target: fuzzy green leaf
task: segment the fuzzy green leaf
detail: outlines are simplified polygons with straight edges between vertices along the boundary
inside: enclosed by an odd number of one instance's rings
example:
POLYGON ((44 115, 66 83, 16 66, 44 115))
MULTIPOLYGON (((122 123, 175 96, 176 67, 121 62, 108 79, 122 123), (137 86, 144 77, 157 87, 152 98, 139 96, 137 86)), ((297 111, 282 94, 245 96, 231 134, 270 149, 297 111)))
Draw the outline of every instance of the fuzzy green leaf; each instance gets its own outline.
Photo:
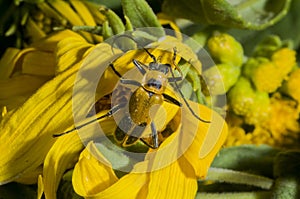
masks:
POLYGON ((217 168, 210 168, 207 175, 206 179, 209 180, 221 182, 231 183, 240 184, 244 184, 259 187, 263 189, 270 189, 273 183, 273 180, 269 178, 263 177, 265 176, 254 175, 249 173, 236 171, 227 169, 217 168))
POLYGON ((273 165, 274 158, 278 154, 279 150, 266 145, 259 145, 261 146, 253 145, 241 145, 243 146, 231 147, 222 149, 212 164, 212 167, 225 168, 240 171, 248 171, 252 173, 259 174, 272 177, 273 165))
POLYGON ((230 193, 199 193, 197 194, 195 199, 263 199, 270 198, 271 195, 270 192, 262 191, 258 191, 260 192, 248 192, 230 193))
MULTIPOLYGON (((129 19, 131 23, 134 28, 151 27, 162 27, 159 22, 155 14, 152 9, 145 0, 122 0, 122 6, 124 14, 129 19)), ((158 29, 154 29, 157 30, 152 34, 158 37, 160 37, 164 35, 163 29, 160 30, 162 31, 158 31, 158 29)))
POLYGON ((202 23, 218 25, 229 27, 249 29, 263 29, 277 22, 286 14, 290 4, 291 0, 280 0, 276 1, 266 0, 238 0, 234 1, 214 0, 180 0, 175 3, 171 0, 165 0, 162 7, 163 11, 169 15, 176 17, 186 18, 195 22, 202 23))

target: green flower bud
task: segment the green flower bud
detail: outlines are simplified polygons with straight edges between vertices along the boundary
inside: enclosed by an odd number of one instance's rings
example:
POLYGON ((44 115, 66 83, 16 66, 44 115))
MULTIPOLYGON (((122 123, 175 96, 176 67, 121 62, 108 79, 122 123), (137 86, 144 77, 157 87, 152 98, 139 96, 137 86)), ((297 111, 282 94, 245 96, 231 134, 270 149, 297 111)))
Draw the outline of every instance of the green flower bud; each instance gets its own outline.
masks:
POLYGON ((229 103, 230 107, 235 114, 242 116, 244 116, 245 122, 249 124, 258 124, 267 119, 268 114, 270 105, 270 100, 268 94, 268 93, 255 90, 253 88, 250 81, 246 78, 245 77, 241 77, 234 86, 229 92, 228 95, 229 103))
POLYGON ((257 45, 254 51, 254 56, 256 57, 261 56, 259 57, 264 57, 268 58, 278 49, 282 46, 282 43, 280 38, 278 37, 280 36, 271 35, 267 37, 261 42, 257 45))
POLYGON ((210 52, 213 58, 217 61, 221 63, 232 64, 230 65, 237 66, 241 66, 243 62, 243 49, 240 43, 236 41, 233 37, 225 33, 217 33, 209 39, 207 44, 210 52))
POLYGON ((236 82, 237 81, 240 74, 240 67, 238 67, 226 64, 218 64, 208 69, 203 72, 203 76, 209 89, 211 94, 216 95, 223 94, 227 92, 236 82))

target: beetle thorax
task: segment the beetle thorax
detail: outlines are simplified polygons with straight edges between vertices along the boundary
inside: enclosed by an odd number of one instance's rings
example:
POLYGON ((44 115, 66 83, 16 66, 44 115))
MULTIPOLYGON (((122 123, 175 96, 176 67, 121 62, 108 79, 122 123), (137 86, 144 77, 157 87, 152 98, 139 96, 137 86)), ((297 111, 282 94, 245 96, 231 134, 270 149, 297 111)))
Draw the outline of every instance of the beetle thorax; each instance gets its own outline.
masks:
POLYGON ((148 71, 144 76, 142 81, 142 85, 146 90, 157 94, 161 94, 164 92, 167 85, 168 81, 166 74, 163 74, 165 73, 159 71, 151 70, 152 71, 148 71))

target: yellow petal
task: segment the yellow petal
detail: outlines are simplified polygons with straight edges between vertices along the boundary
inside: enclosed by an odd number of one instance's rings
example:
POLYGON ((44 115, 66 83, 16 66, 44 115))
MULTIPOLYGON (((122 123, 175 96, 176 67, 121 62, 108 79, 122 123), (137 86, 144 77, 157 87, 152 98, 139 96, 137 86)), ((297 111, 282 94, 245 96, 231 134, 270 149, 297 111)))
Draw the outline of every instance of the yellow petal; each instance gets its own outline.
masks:
POLYGON ((135 173, 135 170, 144 170, 148 166, 148 162, 147 161, 136 164, 135 166, 132 173, 128 173, 130 174, 124 176, 118 181, 103 191, 92 196, 88 196, 87 198, 92 199, 112 199, 110 198, 118 199, 122 199, 125 197, 128 199, 144 198, 145 190, 144 188, 147 184, 148 178, 148 174, 144 173, 135 173))
POLYGON ((43 166, 41 164, 39 167, 32 171, 23 175, 19 178, 16 181, 16 182, 24 184, 36 184, 38 181, 38 177, 41 173, 42 175, 43 170, 43 166))
POLYGON ((45 197, 47 199, 56 198, 56 192, 61 178, 66 170, 71 168, 74 166, 81 151, 84 147, 82 141, 76 132, 74 132, 69 134, 59 137, 48 153, 46 157, 44 162, 43 179, 43 186, 45 197))
MULTIPOLYGON (((76 12, 71 6, 68 2, 57 0, 55 0, 51 2, 51 6, 60 13, 63 17, 67 19, 72 26, 76 26, 85 25, 85 24, 78 14, 76 12)), ((80 34, 82 34, 91 44, 93 41, 92 36, 93 35, 87 32, 81 31, 80 30, 80 34)))
POLYGON ((43 180, 42 175, 39 175, 38 177, 38 181, 37 185, 38 183, 37 195, 37 199, 41 199, 43 195, 44 191, 43 180))
MULTIPOLYGON (((10 64, 12 64, 13 71, 12 72, 16 73, 21 71, 22 69, 22 63, 23 59, 28 53, 37 51, 38 50, 32 47, 28 47, 28 48, 23 49, 18 53, 16 55, 10 64)), ((11 76, 13 75, 12 73, 11 76)))
POLYGON ((92 26, 96 26, 97 25, 91 13, 88 8, 87 8, 85 3, 80 1, 75 0, 71 0, 70 2, 77 12, 78 14, 81 18, 85 24, 86 25, 92 26))
POLYGON ((172 17, 168 16, 164 13, 158 13, 157 16, 159 21, 161 25, 168 25, 175 31, 176 37, 180 40, 182 40, 182 36, 180 32, 180 28, 177 25, 172 17))
MULTIPOLYGON (((52 198, 56 198, 56 192, 62 176, 67 169, 73 168, 78 159, 79 156, 84 147, 83 143, 87 140, 92 138, 95 139, 98 137, 93 137, 95 129, 93 125, 91 124, 81 128, 85 133, 79 137, 76 131, 70 133, 59 137, 50 150, 47 155, 44 162, 43 179, 43 185, 44 189, 45 197, 50 199, 52 198)), ((103 119, 100 124, 104 132, 110 132, 113 128, 115 124, 111 119, 103 119)), ((97 116, 103 115, 107 111, 105 111, 98 114, 97 116)), ((94 125, 99 125, 98 123, 94 123, 94 125)), ((101 136, 100 134, 96 136, 101 136)))
MULTIPOLYGON (((180 134, 181 128, 178 128, 176 132, 175 132, 165 140, 157 151, 151 150, 152 153, 148 153, 145 159, 149 162, 147 168, 143 171, 151 171, 149 174, 149 183, 146 188, 142 190, 147 198, 168 198, 172 199, 189 198, 194 198, 197 190, 197 178, 194 170, 192 166, 186 158, 182 154, 181 147, 180 149, 181 141, 180 134)), ((138 171, 142 173, 142 170, 138 171)))
POLYGON ((1 99, 0 98, 0 103, 2 107, 6 107, 8 111, 8 112, 12 112, 21 106, 31 95, 32 94, 24 94, 24 95, 12 97, 13 98, 1 99))
POLYGON ((55 73, 57 74, 71 67, 85 57, 84 55, 88 49, 94 50, 91 47, 95 46, 86 42, 83 38, 79 37, 69 37, 57 43, 57 51, 56 55, 57 61, 57 68, 55 69, 55 73))
POLYGON ((39 50, 44 51, 54 52, 57 46, 57 43, 62 40, 69 37, 74 37, 85 40, 80 36, 81 35, 77 33, 68 29, 67 30, 59 31, 55 32, 55 34, 51 34, 40 40, 30 45, 32 47, 39 50))
POLYGON ((14 69, 14 66, 13 61, 17 55, 20 51, 20 49, 14 48, 7 48, 5 52, 0 60, 0 80, 8 79, 11 75, 14 69))
POLYGON ((98 150, 94 144, 91 141, 87 146, 85 150, 80 154, 79 160, 75 166, 72 179, 74 189, 76 193, 84 197, 93 195, 100 192, 104 190, 116 182, 118 179, 115 174, 110 163, 106 159, 98 150))
POLYGON ((27 74, 37 75, 46 76, 52 76, 54 75, 56 62, 54 54, 52 52, 38 51, 35 51, 27 53, 23 60, 22 65, 22 73, 27 74))
POLYGON ((10 98, 21 95, 34 92, 36 90, 47 81, 49 80, 49 77, 41 77, 29 75, 19 75, 9 79, 0 81, 0 99, 10 98))
POLYGON ((65 128, 73 123, 71 107, 72 107, 72 102, 73 86, 79 64, 75 68, 75 66, 45 84, 17 110, 9 117, 4 117, 1 122, 0 127, 2 130, 0 137, 1 142, 0 149, 7 152, 0 154, 0 184, 6 183, 18 177, 23 173, 32 171, 42 163, 48 151, 55 141, 52 137, 52 135, 58 132, 63 132, 65 128))
POLYGON ((152 198, 163 199, 190 199, 194 198, 197 191, 197 180, 193 169, 191 165, 186 158, 183 156, 179 158, 179 159, 168 166, 159 170, 150 173, 150 180, 148 188, 147 198, 152 199, 152 198))
MULTIPOLYGON (((188 149, 184 154, 184 155, 192 165, 198 178, 202 178, 206 176, 209 167, 215 156, 218 152, 222 146, 227 136, 227 125, 223 118, 219 114, 204 106, 193 102, 189 100, 189 104, 193 110, 198 110, 199 116, 205 120, 210 121, 210 123, 205 123, 200 121, 188 112, 182 118, 182 143, 192 143, 188 149)), ((186 107, 182 110, 188 110, 186 107)))

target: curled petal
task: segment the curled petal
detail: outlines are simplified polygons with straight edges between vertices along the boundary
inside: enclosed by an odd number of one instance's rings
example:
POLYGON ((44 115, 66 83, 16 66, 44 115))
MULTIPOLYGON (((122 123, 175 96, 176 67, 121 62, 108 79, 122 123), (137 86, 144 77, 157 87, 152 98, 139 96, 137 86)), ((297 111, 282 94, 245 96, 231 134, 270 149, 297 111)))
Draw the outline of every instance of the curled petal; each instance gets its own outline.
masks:
POLYGON ((69 37, 57 43, 57 51, 56 55, 57 61, 57 65, 55 71, 56 75, 57 74, 71 67, 75 64, 79 62, 88 54, 87 51, 89 52, 95 48, 90 48, 94 46, 94 45, 89 44, 81 37, 69 37))
POLYGON ((81 154, 77 163, 75 166, 72 180, 74 189, 76 193, 82 196, 88 196, 93 195, 100 192, 104 190, 113 184, 118 180, 110 164, 103 155, 99 152, 94 144, 90 142, 85 149, 81 154), (103 162, 107 162, 104 165, 103 162))
POLYGON ((111 186, 101 192, 98 193, 92 196, 88 196, 87 198, 96 199, 112 199, 110 198, 118 199, 122 199, 125 197, 128 199, 145 198, 142 196, 145 196, 147 189, 145 189, 148 179, 148 174, 144 173, 135 173, 135 169, 138 170, 144 170, 148 166, 148 162, 147 161, 136 164, 134 169, 133 172, 126 175, 116 182, 111 186))
POLYGON ((80 153, 84 147, 81 140, 76 132, 74 132, 67 135, 62 136, 57 140, 48 153, 46 157, 44 162, 43 179, 43 186, 45 197, 47 199, 56 198, 56 192, 61 178, 66 170, 72 168, 75 164, 80 153))
MULTIPOLYGON (((88 125, 81 129, 87 133, 83 136, 79 137, 76 131, 70 133, 59 137, 48 153, 46 157, 44 162, 43 179, 43 184, 45 196, 47 198, 56 198, 56 192, 62 176, 67 169, 73 168, 75 164, 78 160, 79 155, 84 148, 84 143, 90 138, 93 133, 89 133, 94 131, 94 125, 88 125)), ((100 123, 102 127, 106 132, 110 132, 114 127, 115 124, 111 119, 101 120, 100 123)), ((98 114, 104 114, 102 111, 98 114)))
POLYGON ((189 105, 196 111, 198 107, 199 116, 203 119, 210 122, 207 123, 200 121, 191 114, 190 113, 184 114, 184 117, 182 117, 182 142, 190 142, 191 139, 192 142, 189 148, 184 154, 186 158, 192 165, 198 178, 202 178, 206 176, 208 169, 214 158, 222 146, 227 136, 227 125, 223 118, 217 113, 205 106, 189 101, 189 105))

